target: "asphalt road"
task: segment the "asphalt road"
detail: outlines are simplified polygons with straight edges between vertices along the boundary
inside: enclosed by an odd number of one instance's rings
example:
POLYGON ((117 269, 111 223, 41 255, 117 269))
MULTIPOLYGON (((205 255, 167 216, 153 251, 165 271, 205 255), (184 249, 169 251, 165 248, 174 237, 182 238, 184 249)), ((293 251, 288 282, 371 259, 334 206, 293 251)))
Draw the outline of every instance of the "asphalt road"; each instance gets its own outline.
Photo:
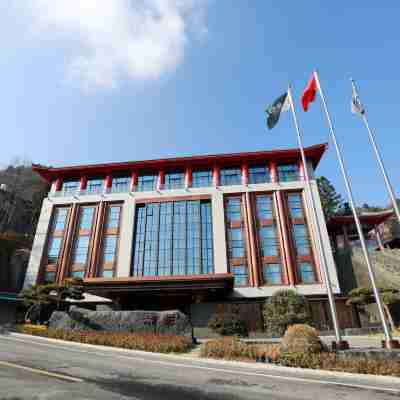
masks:
POLYGON ((311 372, 277 368, 254 364, 250 367, 237 363, 211 362, 184 357, 173 357, 149 353, 125 351, 107 348, 81 346, 73 343, 63 343, 19 335, 0 335, 0 400, 9 399, 50 399, 54 400, 75 399, 91 399, 190 400, 200 399, 213 400, 261 399, 265 400, 286 399, 361 400, 400 399, 400 384, 389 379, 384 382, 359 376, 343 378, 330 374, 315 375, 311 372))

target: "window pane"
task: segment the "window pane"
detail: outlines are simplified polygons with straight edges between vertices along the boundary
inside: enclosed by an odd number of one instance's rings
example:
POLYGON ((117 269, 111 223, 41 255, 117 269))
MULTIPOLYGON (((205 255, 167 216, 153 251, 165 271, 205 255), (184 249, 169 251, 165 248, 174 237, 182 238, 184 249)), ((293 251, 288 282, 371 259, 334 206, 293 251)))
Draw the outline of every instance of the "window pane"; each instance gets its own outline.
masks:
POLYGON ((194 170, 192 173, 192 187, 207 187, 212 186, 212 171, 210 170, 194 170))
POLYGON ((146 191, 152 191, 156 190, 157 184, 157 175, 142 175, 138 177, 138 182, 136 190, 139 192, 146 191))
POLYGON ((79 188, 80 184, 80 181, 78 180, 73 180, 69 181, 63 181, 62 184, 61 191, 67 194, 68 193, 72 193, 76 192, 79 188))
POLYGON ((105 278, 113 278, 113 270, 104 270, 102 273, 102 277, 105 278))
POLYGON ((234 282, 235 286, 244 286, 248 284, 248 275, 247 266, 245 265, 240 265, 238 266, 231 266, 231 272, 234 276, 234 282))
POLYGON ((313 265, 312 267, 311 263, 303 262, 299 264, 300 269, 301 279, 303 283, 314 283, 316 280, 313 265))
POLYGON ((254 166, 250 166, 249 169, 249 183, 252 184, 265 183, 270 181, 270 177, 269 170, 267 167, 254 166))
POLYGON ((128 192, 130 188, 131 178, 132 177, 113 177, 112 182, 111 191, 115 193, 117 193, 128 192))
POLYGON ((263 271, 264 281, 269 284, 282 284, 282 267, 280 263, 267 263, 269 264, 264 264, 263 269, 263 271))
POLYGON ((89 193, 100 193, 103 191, 104 187, 104 179, 90 179, 87 181, 86 188, 86 192, 89 193))
POLYGON ((291 193, 289 194, 288 195, 288 203, 291 217, 294 218, 302 218, 304 217, 303 213, 302 204, 302 199, 300 193, 291 193))
POLYGON ((165 178, 164 189, 176 189, 183 188, 184 186, 185 176, 184 172, 175 172, 171 173, 167 173, 165 174, 165 178))
POLYGON ((121 207, 119 206, 109 206, 108 208, 107 227, 109 229, 117 229, 119 226, 120 213, 121 207))
POLYGON ((261 243, 262 257, 271 256, 279 256, 278 247, 278 243, 275 226, 264 226, 259 229, 260 239, 261 243))
POLYGON ((71 276, 75 278, 79 278, 83 279, 85 274, 85 271, 72 271, 71 276))
POLYGON ((263 195, 259 195, 258 197, 257 195, 257 215, 259 219, 273 219, 273 203, 272 196, 263 195))
POLYGON ((48 262, 49 264, 53 264, 57 263, 61 247, 62 241, 62 237, 55 237, 51 239, 48 254, 48 262))
POLYGON ((93 207, 86 207, 81 209, 81 214, 80 229, 84 229, 87 230, 91 229, 92 224, 94 215, 95 208, 93 207))
POLYGON ((45 277, 44 279, 45 283, 52 283, 54 282, 56 277, 56 273, 51 271, 46 271, 45 273, 45 277))
POLYGON ((287 182, 290 181, 294 181, 299 180, 299 168, 297 164, 286 164, 282 165, 278 165, 278 168, 277 166, 278 171, 279 181, 287 182))
POLYGON ((233 221, 241 221, 241 199, 239 198, 229 198, 227 201, 227 215, 228 221, 232 222, 233 221))
POLYGON ((220 184, 223 185, 238 185, 242 184, 242 178, 241 169, 239 168, 222 168, 220 171, 220 184))

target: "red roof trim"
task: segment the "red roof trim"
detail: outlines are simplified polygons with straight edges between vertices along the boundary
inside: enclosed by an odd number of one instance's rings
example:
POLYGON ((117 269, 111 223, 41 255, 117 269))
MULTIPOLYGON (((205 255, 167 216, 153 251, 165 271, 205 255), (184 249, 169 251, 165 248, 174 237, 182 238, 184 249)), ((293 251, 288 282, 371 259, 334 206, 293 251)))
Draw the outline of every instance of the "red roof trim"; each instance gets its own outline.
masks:
MULTIPOLYGON (((33 164, 32 169, 39 174, 45 179, 50 182, 58 177, 78 177, 84 175, 100 175, 112 173, 127 172, 138 169, 143 170, 170 169, 189 166, 194 168, 198 167, 211 166, 214 164, 223 165, 239 163, 243 161, 251 162, 255 162, 263 160, 272 160, 282 162, 287 162, 296 161, 300 156, 300 152, 298 148, 286 149, 266 151, 223 154, 184 157, 137 161, 81 165, 62 167, 48 167, 37 164, 33 164)), ((311 158, 315 167, 317 166, 323 154, 327 148, 327 143, 323 143, 308 147, 304 149, 307 157, 311 158)))

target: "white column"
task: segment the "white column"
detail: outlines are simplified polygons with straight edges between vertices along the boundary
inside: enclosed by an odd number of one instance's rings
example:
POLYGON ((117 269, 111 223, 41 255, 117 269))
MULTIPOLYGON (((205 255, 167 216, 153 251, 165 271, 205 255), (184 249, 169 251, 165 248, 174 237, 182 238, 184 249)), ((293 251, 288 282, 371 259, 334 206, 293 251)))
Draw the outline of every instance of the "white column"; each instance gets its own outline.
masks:
POLYGON ((126 277, 130 276, 131 266, 131 261, 133 245, 133 238, 135 219, 135 210, 136 206, 135 199, 131 197, 125 201, 122 210, 122 216, 120 233, 118 258, 116 271, 117 277, 126 277))
POLYGON ((216 191, 212 196, 212 214, 213 234, 214 256, 214 267, 215 273, 228 273, 227 255, 226 244, 225 223, 224 210, 223 193, 216 191))
POLYGON ((54 204, 47 199, 44 199, 42 206, 41 212, 37 226, 36 232, 30 256, 30 258, 26 274, 24 283, 23 288, 28 288, 28 287, 36 284, 37 278, 39 272, 45 246, 50 223, 52 213, 53 205, 54 204))

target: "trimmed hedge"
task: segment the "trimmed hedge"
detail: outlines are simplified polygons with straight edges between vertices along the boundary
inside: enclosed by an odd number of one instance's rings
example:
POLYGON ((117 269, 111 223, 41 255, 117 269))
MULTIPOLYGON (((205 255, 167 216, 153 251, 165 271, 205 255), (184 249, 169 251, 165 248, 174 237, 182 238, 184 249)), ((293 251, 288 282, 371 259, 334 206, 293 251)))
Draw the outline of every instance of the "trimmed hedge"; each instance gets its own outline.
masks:
POLYGON ((225 336, 248 336, 248 328, 246 323, 237 313, 229 312, 218 312, 213 315, 208 324, 208 327, 214 332, 220 335, 225 336))
POLYGON ((104 332, 86 332, 59 330, 38 328, 32 325, 23 325, 17 327, 17 332, 50 338, 83 343, 97 345, 101 345, 113 347, 163 353, 184 353, 190 350, 192 346, 192 341, 186 337, 167 335, 158 335, 147 333, 104 332))
POLYGON ((320 353, 323 349, 323 345, 319 337, 318 331, 314 328, 308 325, 304 324, 294 324, 296 325, 289 326, 283 337, 281 346, 282 352, 289 353, 320 353))

